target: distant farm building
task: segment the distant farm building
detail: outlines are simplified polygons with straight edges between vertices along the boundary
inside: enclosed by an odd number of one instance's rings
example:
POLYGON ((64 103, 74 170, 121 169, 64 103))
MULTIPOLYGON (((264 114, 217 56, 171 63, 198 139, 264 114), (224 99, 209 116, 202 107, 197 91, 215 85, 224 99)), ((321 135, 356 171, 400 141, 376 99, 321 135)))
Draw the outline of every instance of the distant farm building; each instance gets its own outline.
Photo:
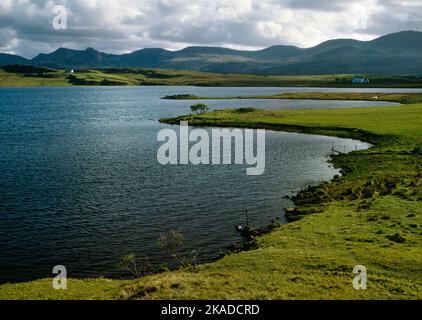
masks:
POLYGON ((369 84, 370 82, 370 80, 366 78, 358 76, 356 77, 354 77, 352 81, 353 84, 369 84))

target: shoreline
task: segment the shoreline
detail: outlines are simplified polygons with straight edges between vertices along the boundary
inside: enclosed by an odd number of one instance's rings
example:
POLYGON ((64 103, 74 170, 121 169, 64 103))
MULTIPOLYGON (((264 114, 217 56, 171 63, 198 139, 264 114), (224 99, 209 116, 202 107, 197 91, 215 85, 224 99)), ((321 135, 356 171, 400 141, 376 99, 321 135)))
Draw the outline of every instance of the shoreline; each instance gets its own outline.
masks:
MULTIPOLYGON (((220 123, 216 121, 207 121, 195 120, 195 122, 190 122, 190 126, 203 127, 237 128, 252 129, 263 129, 272 131, 316 135, 356 140, 373 145, 373 146, 367 149, 368 150, 376 146, 378 138, 381 138, 373 133, 362 130, 338 127, 310 127, 301 125, 285 124, 250 124, 231 122, 220 123)), ((160 123, 174 125, 178 125, 180 121, 189 121, 188 116, 182 116, 180 117, 159 119, 160 123)))
MULTIPOLYGON (((229 84, 225 83, 217 84, 199 84, 195 83, 177 84, 155 83, 131 84, 115 84, 111 85, 97 84, 70 84, 72 83, 64 84, 47 84, 25 85, 21 84, 13 85, 4 85, 0 82, 0 88, 41 88, 56 87, 60 88, 73 87, 125 87, 157 87, 161 86, 168 87, 166 86, 182 87, 186 86, 190 87, 207 88, 231 88, 235 87, 246 88, 266 88, 270 87, 275 88, 304 88, 327 89, 335 88, 336 89, 387 89, 422 90, 422 85, 416 86, 400 86, 390 85, 368 86, 354 86, 346 85, 324 84, 325 85, 309 84, 296 85, 292 84, 282 84, 276 85, 255 83, 247 84, 229 84)), ((197 97, 203 99, 215 100, 220 99, 239 99, 239 97, 197 97)), ((272 99, 268 97, 255 97, 240 97, 240 99, 272 99)), ((361 100, 364 101, 373 101, 371 100, 361 100)), ((195 101, 199 99, 191 99, 195 101)))
POLYGON ((411 75, 398 75, 394 76, 380 75, 370 75, 371 83, 362 85, 353 83, 354 74, 304 75, 297 76, 291 75, 271 75, 224 73, 214 73, 189 70, 180 70, 149 68, 138 68, 82 69, 70 74, 66 69, 54 69, 28 66, 11 65, 7 66, 0 66, 0 87, 33 86, 44 86, 48 85, 61 86, 71 86, 75 85, 88 86, 98 85, 103 86, 130 86, 175 85, 180 86, 187 85, 205 87, 309 87, 322 88, 330 87, 341 88, 389 88, 422 89, 422 79, 411 75))
MULTIPOLYGON (((252 237, 248 239, 249 233, 242 235, 243 241, 236 243, 231 243, 218 249, 220 253, 217 257, 204 260, 198 265, 213 263, 223 258, 228 253, 236 253, 254 250, 254 239, 257 237, 261 237, 270 233, 275 229, 283 225, 293 222, 294 220, 289 221, 286 210, 291 208, 281 208, 280 210, 285 212, 284 218, 287 220, 284 222, 275 222, 260 226, 255 228, 252 224, 250 230, 254 233, 252 237)), ((284 129, 265 128, 268 130, 275 132, 295 133, 299 134, 329 137, 327 135, 302 131, 298 131, 292 130, 288 131, 284 129)), ((2 285, 15 284, 21 284, 39 281, 44 279, 35 278, 31 280, 25 280, 13 282, 6 282, 0 283, 0 288, 2 285)), ((368 150, 375 146, 371 144, 371 143, 350 137, 340 137, 333 134, 331 137, 354 140, 358 142, 368 144, 370 147, 358 151, 368 150)), ((295 193, 290 195, 289 198, 296 207, 296 203, 292 200, 300 194, 306 192, 306 188, 296 190, 295 193)), ((134 279, 122 277, 105 277, 104 279, 112 281, 130 281, 134 279)), ((333 158, 338 155, 327 155, 324 157, 327 164, 333 164, 333 158)), ((85 277, 81 277, 79 278, 73 278, 73 280, 82 281, 91 281, 99 278, 85 277)), ((335 175, 330 179, 319 182, 311 187, 316 187, 322 183, 329 183, 338 175, 335 175)), ((157 275, 163 272, 158 270, 150 274, 152 275, 157 275)), ((181 269, 177 267, 175 268, 169 268, 170 271, 176 271, 181 269)), ((350 152, 341 153, 345 155, 355 151, 348 151, 350 152)), ((213 128, 205 125, 197 127, 202 127, 213 128)), ((252 128, 249 125, 242 128, 252 128)), ((340 175, 342 169, 338 167, 340 175)), ((256 129, 262 129, 259 125, 256 129)), ((225 124, 219 127, 226 127, 225 124)))
POLYGON ((380 92, 310 92, 292 92, 290 93, 283 93, 271 95, 251 96, 223 97, 208 97, 198 96, 191 94, 179 94, 162 97, 163 100, 180 100, 184 101, 209 100, 298 100, 321 101, 348 101, 371 102, 388 102, 402 104, 418 103, 422 101, 422 93, 412 92, 405 93, 405 92, 386 93, 380 92))
MULTIPOLYGON (((351 89, 355 90, 366 89, 371 89, 418 90, 422 91, 422 86, 388 86, 384 85, 376 86, 354 86, 346 85, 342 86, 329 84, 325 85, 306 84, 300 85, 291 85, 287 84, 273 85, 262 84, 256 83, 244 85, 240 84, 228 84, 224 83, 220 84, 198 84, 194 83, 178 84, 168 84, 164 83, 152 84, 154 83, 134 84, 105 85, 97 84, 90 85, 88 84, 47 84, 25 85, 21 84, 13 85, 4 85, 0 83, 0 89, 27 88, 60 88, 75 87, 79 88, 102 87, 106 88, 143 87, 186 87, 209 88, 287 88, 304 88, 327 89, 351 89)), ((199 96, 193 99, 179 99, 182 100, 214 100, 237 99, 282 99, 280 98, 274 98, 270 96, 252 96, 230 97, 201 97, 199 96)), ((384 100, 377 100, 380 101, 394 102, 396 101, 384 100)), ((369 99, 367 100, 360 100, 363 101, 378 101, 369 99)), ((344 100, 342 99, 331 99, 334 100, 344 100)), ((328 99, 319 99, 323 101, 328 99)), ((311 100, 319 100, 317 99, 308 99, 311 100)), ((171 100, 178 100, 176 99, 168 99, 171 100)))
MULTIPOLYGON (((285 225, 286 225, 298 220, 296 218, 291 216, 297 211, 290 212, 290 218, 289 215, 288 208, 280 208, 284 211, 285 223, 272 223, 256 229, 251 226, 253 231, 257 233, 251 238, 247 240, 247 236, 242 236, 244 240, 235 247, 233 252, 232 243, 219 249, 222 253, 219 257, 202 262, 198 266, 217 262, 227 254, 237 254, 241 252, 245 252, 256 249, 255 239, 269 234, 279 227, 285 225)), ((335 134, 327 136, 323 134, 305 131, 291 130, 288 128, 263 127, 258 125, 254 127, 250 126, 243 126, 243 127, 232 125, 231 127, 235 128, 264 129, 279 132, 293 133, 311 135, 316 135, 346 139, 352 139, 360 142, 369 144, 369 147, 358 151, 367 151, 376 146, 369 142, 363 141, 354 137, 346 137, 336 136, 335 134)), ((289 198, 293 202, 295 210, 297 206, 295 199, 309 192, 309 188, 317 188, 322 184, 330 183, 339 176, 336 175, 332 178, 315 185, 300 189, 289 198)), ((13 285, 26 284, 39 281, 52 281, 48 278, 44 278, 40 279, 35 279, 27 281, 10 282, 0 283, 0 287, 6 285, 13 285)), ((124 278, 103 278, 107 281, 112 281, 125 282, 129 283, 136 280, 124 278)), ((68 279, 75 281, 95 281, 100 278, 91 278, 74 278, 68 279)), ((335 157, 341 156, 332 154, 326 161, 335 167, 335 157)), ((199 127, 204 127, 208 128, 215 127, 227 127, 224 123, 224 125, 213 124, 212 126, 206 125, 193 125, 199 127)), ((164 272, 160 271, 155 271, 148 276, 158 275, 164 272)), ((172 272, 189 267, 177 268, 171 269, 168 271, 172 272)), ((163 121, 160 118, 160 123, 165 123, 173 125, 177 125, 178 124, 163 121)), ((357 151, 351 151, 346 153, 342 153, 343 156, 357 151)), ((339 167, 339 173, 343 176, 342 172, 343 168, 339 167)))
MULTIPOLYGON (((307 279, 307 265, 315 263, 305 255, 302 260, 295 250, 290 253, 289 246, 299 246, 300 250, 324 259, 327 251, 337 257, 332 263, 327 260, 327 266, 307 280, 296 283, 287 282, 282 275, 275 271, 280 277, 281 293, 267 292, 269 298, 281 298, 286 291, 296 298, 322 298, 323 292, 310 292, 306 287, 306 281, 340 277, 342 285, 338 289, 333 288, 336 297, 351 299, 394 297, 394 291, 389 293, 388 286, 381 291, 365 295, 358 294, 349 288, 347 275, 349 266, 349 242, 355 250, 352 256, 360 256, 355 262, 365 262, 378 277, 389 275, 401 289, 400 297, 415 298, 422 293, 410 284, 420 281, 420 274, 412 270, 413 265, 418 269, 418 256, 422 255, 416 234, 419 229, 408 229, 407 225, 414 217, 398 208, 408 206, 414 212, 419 212, 420 204, 414 200, 420 198, 418 168, 420 161, 417 151, 412 152, 413 144, 420 142, 420 137, 410 141, 406 136, 418 129, 417 123, 404 135, 388 134, 390 130, 387 120, 385 132, 364 129, 373 124, 373 119, 366 124, 348 127, 337 125, 330 119, 324 119, 329 125, 310 126, 293 119, 296 124, 259 121, 261 115, 273 121, 285 121, 286 117, 297 114, 308 116, 301 122, 315 122, 314 116, 320 116, 320 111, 280 112, 281 118, 273 111, 255 111, 248 115, 238 114, 234 110, 218 111, 202 116, 184 116, 172 119, 161 119, 165 123, 176 122, 182 119, 194 120, 192 125, 205 126, 230 126, 256 128, 268 128, 272 130, 326 135, 367 141, 373 145, 368 149, 352 153, 332 156, 331 163, 342 171, 342 176, 298 192, 292 199, 297 208, 290 216, 292 222, 281 226, 255 239, 254 249, 230 254, 214 262, 198 265, 193 271, 188 268, 156 274, 122 284, 117 280, 107 280, 115 283, 117 297, 122 298, 158 299, 191 298, 254 298, 259 291, 248 291, 242 295, 236 280, 239 275, 229 267, 235 262, 241 270, 248 270, 247 284, 260 287, 256 280, 265 281, 266 268, 274 268, 274 258, 283 261, 276 264, 280 270, 290 270, 288 259, 298 260, 295 268, 301 278, 307 279), (209 291, 196 284, 201 282, 215 272, 227 274, 231 281, 218 291, 209 291), (320 232, 314 233, 312 228, 324 228, 324 224, 333 225, 324 232, 334 232, 326 241, 320 232), (364 242, 355 236, 356 230, 351 230, 350 223, 356 220, 364 228, 360 232, 364 242), (341 271, 328 271, 343 260, 346 265, 341 271), (293 239, 286 248, 283 243, 287 233, 293 239), (402 257, 393 265, 387 262, 390 257, 402 257), (333 246, 331 238, 346 238, 333 246), (387 205, 382 212, 388 219, 378 216, 380 208, 387 205), (259 267, 251 261, 264 259, 259 267), (173 287, 175 279, 184 285, 173 287), (273 255, 273 248, 278 248, 280 254, 273 255), (409 185, 401 184, 409 179, 414 182, 409 185), (309 222, 313 227, 307 231, 298 229, 306 229, 309 222), (364 231, 367 227, 375 228, 372 232, 364 231), (264 264, 264 273, 257 276, 264 264), (384 229, 383 233, 374 232, 379 228, 384 229), (314 244, 322 241, 321 249, 314 244), (236 121, 229 117, 240 117, 236 121), (402 223, 390 224, 396 220, 402 223), (389 268, 383 269, 385 263, 389 268)), ((385 119, 390 112, 401 118, 400 123, 412 125, 403 114, 409 113, 409 119, 419 116, 422 105, 397 107, 393 110, 382 110, 385 119)), ((355 109, 350 111, 338 110, 336 113, 365 112, 372 117, 369 110, 355 109)), ((36 281, 12 286, 23 287, 36 285, 36 281)), ((40 280, 46 286, 51 279, 40 280)), ((3 284, 0 288, 0 299, 2 292, 6 288, 3 284)), ((219 286, 220 281, 216 279, 213 286, 219 286)), ((84 283, 90 280, 71 280, 84 283)), ((346 117, 346 121, 356 121, 346 117)))

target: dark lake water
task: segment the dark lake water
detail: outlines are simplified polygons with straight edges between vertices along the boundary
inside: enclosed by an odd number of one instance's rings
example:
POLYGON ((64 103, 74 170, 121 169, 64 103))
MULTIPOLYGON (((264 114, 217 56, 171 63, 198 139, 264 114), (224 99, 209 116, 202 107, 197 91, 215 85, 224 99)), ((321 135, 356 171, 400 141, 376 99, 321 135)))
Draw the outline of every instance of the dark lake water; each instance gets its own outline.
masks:
MULTIPOLYGON (((341 150, 366 149, 366 143, 329 137, 266 131, 266 170, 263 176, 247 176, 243 165, 217 166, 161 166, 156 159, 158 130, 169 127, 158 123, 158 118, 189 113, 190 101, 162 101, 160 97, 171 94, 184 93, 212 96, 229 96, 267 94, 289 91, 322 89, 150 87, 72 87, 68 88, 0 88, 0 282, 22 281, 51 276, 53 265, 66 265, 70 277, 120 276, 114 266, 122 255, 133 252, 140 256, 147 256, 155 266, 170 262, 157 243, 158 234, 174 228, 186 236, 186 251, 198 249, 200 262, 218 257, 220 248, 242 241, 233 226, 244 222, 244 210, 248 208, 251 222, 255 225, 266 225, 276 218, 283 219, 283 208, 293 205, 284 196, 292 194, 307 185, 330 179, 339 172, 327 164, 326 157, 333 144, 341 150)), ((207 102, 213 110, 217 108, 253 106, 260 108, 315 108, 387 105, 392 103, 375 102, 240 100, 220 100, 207 102)))

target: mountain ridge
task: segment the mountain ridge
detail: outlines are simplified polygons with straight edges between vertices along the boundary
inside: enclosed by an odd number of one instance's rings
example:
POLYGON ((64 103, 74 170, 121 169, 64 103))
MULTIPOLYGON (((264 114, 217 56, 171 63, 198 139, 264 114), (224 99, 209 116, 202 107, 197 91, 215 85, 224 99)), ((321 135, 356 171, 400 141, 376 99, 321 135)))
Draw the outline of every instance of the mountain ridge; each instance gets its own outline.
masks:
POLYGON ((47 54, 40 54, 32 59, 28 59, 16 55, 0 54, 0 65, 19 64, 57 68, 72 68, 76 69, 137 67, 142 68, 159 68, 204 71, 211 72, 265 74, 271 75, 284 74, 288 75, 353 73, 392 74, 422 74, 422 32, 414 31, 403 31, 382 36, 370 41, 363 41, 351 39, 339 39, 329 40, 309 48, 301 48, 289 45, 276 45, 256 51, 237 50, 223 47, 203 46, 192 46, 176 51, 172 51, 161 48, 146 48, 123 54, 113 54, 98 51, 92 48, 80 50, 61 48, 47 54))

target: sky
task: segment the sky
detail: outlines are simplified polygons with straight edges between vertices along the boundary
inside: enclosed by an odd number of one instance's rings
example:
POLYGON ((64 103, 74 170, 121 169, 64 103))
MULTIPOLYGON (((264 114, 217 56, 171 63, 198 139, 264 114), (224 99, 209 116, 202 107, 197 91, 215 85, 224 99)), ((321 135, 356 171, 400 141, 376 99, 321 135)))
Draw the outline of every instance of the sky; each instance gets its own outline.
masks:
POLYGON ((40 53, 49 53, 60 47, 83 49, 90 47, 110 53, 125 53, 148 47, 160 47, 172 50, 177 50, 191 45, 210 46, 222 46, 237 49, 255 50, 274 45, 293 45, 301 47, 311 47, 329 39, 344 38, 352 38, 360 40, 370 40, 389 33, 407 30, 422 31, 422 0, 223 0, 47 0, 0 0, 0 52, 16 54, 31 58, 40 53), (66 9, 64 20, 62 11, 57 11, 57 6, 66 9))

